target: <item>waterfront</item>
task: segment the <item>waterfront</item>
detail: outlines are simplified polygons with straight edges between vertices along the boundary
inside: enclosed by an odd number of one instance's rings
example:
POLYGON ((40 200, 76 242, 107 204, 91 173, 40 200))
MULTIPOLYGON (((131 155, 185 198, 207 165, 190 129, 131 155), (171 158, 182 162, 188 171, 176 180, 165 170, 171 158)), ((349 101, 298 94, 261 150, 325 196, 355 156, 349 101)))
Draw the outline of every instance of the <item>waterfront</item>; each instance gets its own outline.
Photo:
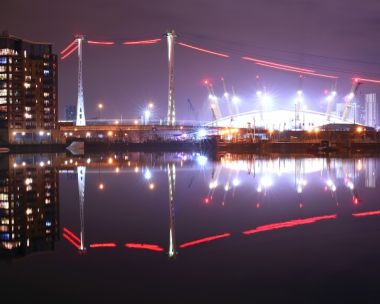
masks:
POLYGON ((379 158, 270 158, 252 155, 226 155, 216 162, 199 153, 108 153, 82 156, 72 156, 64 154, 22 155, 2 155, 1 245, 2 297, 16 300, 37 299, 47 301, 59 295, 60 300, 89 300, 99 302, 121 299, 140 301, 245 303, 244 299, 262 302, 277 302, 284 298, 306 303, 353 302, 377 303, 378 292, 380 213, 377 186, 379 158))

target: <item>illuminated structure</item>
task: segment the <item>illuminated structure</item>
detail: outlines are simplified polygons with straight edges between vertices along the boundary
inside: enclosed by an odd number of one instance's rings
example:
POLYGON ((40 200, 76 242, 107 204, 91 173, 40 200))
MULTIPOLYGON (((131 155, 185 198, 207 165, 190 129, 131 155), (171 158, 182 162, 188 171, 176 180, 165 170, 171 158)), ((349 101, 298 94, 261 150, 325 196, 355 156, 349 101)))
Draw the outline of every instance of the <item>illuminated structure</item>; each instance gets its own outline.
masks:
POLYGON ((57 56, 52 53, 52 45, 48 43, 41 43, 24 40, 4 33, 0 35, 0 139, 9 143, 51 142, 53 133, 57 129, 58 113, 58 100, 57 77, 58 72, 57 61, 57 56))
POLYGON ((77 35, 76 37, 78 49, 78 91, 77 106, 77 110, 76 125, 79 126, 85 126, 86 124, 84 108, 83 86, 82 71, 82 52, 84 37, 83 35, 77 35))
POLYGON ((174 30, 166 33, 168 50, 168 66, 169 78, 168 99, 167 125, 172 127, 175 123, 175 110, 174 89, 174 47, 176 35, 174 31, 174 30))
POLYGON ((283 109, 280 110, 266 111, 264 112, 257 110, 241 113, 239 114, 221 118, 216 122, 212 122, 207 125, 213 125, 216 123, 220 127, 225 127, 246 128, 249 124, 254 126, 277 130, 290 130, 295 128, 298 129, 310 129, 330 123, 343 124, 348 122, 338 116, 309 110, 302 110, 302 119, 295 117, 295 111, 283 109))
POLYGON ((0 169, 0 255, 4 255, 9 257, 20 256, 39 251, 47 251, 54 250, 55 246, 55 242, 58 237, 59 225, 58 218, 59 210, 58 181, 58 170, 52 166, 52 161, 50 156, 39 156, 29 157, 9 155, 7 164, 0 169))
POLYGON ((175 204, 174 199, 175 192, 176 174, 176 170, 175 164, 168 164, 167 167, 168 176, 169 194, 169 220, 170 224, 169 233, 169 249, 168 254, 170 258, 175 257, 177 253, 176 251, 175 234, 175 212, 174 208, 175 204))
POLYGON ((84 243, 84 205, 85 185, 85 181, 86 167, 84 166, 78 166, 77 168, 78 182, 79 197, 80 219, 80 225, 81 229, 80 234, 80 246, 79 250, 83 252, 86 250, 84 243))
POLYGON ((374 93, 370 93, 372 94, 366 94, 365 97, 365 124, 366 126, 375 127, 377 126, 377 113, 376 98, 376 94, 374 93))

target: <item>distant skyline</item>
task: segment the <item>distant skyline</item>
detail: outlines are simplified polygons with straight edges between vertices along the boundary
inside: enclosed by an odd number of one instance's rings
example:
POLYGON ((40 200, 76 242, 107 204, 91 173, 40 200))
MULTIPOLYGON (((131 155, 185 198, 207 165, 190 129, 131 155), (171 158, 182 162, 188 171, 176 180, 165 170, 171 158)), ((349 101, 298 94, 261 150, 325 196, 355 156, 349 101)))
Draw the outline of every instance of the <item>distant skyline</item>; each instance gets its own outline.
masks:
MULTIPOLYGON (((376 0, 352 1, 332 0, 328 1, 308 0, 275 0, 259 1, 255 0, 233 1, 220 0, 168 1, 126 1, 114 0, 106 1, 94 0, 53 2, 45 0, 3 0, 0 12, 1 30, 7 30, 10 34, 31 40, 52 42, 57 54, 70 43, 76 33, 83 33, 90 39, 122 42, 126 40, 158 38, 167 30, 173 29, 178 33, 180 41, 229 54, 230 58, 226 59, 199 53, 177 46, 175 57, 175 92, 177 119, 194 119, 186 100, 191 100, 201 119, 211 119, 211 113, 207 104, 207 92, 201 81, 206 78, 213 80, 218 96, 223 93, 220 77, 224 77, 230 91, 232 85, 238 95, 245 100, 239 109, 244 110, 252 109, 256 88, 255 75, 260 74, 266 87, 275 94, 276 107, 291 108, 295 92, 299 88, 298 74, 267 69, 241 60, 240 56, 252 56, 304 67, 311 67, 323 73, 331 73, 340 77, 338 81, 338 92, 340 100, 350 89, 352 76, 380 79, 379 39, 380 27, 380 3, 376 0)), ((84 94, 87 119, 97 116, 96 104, 101 101, 104 105, 103 118, 134 118, 139 116, 150 100, 155 103, 156 117, 165 117, 167 104, 167 62, 166 45, 164 41, 157 45, 128 47, 120 45, 106 47, 86 46, 84 57, 84 94)), ((73 56, 59 63, 59 116, 63 120, 65 105, 76 104, 77 85, 76 58, 73 56)), ((322 92, 332 86, 331 80, 305 76, 303 83, 306 100, 313 109, 323 111, 322 92)), ((365 84, 360 88, 359 93, 380 92, 380 85, 365 84)))

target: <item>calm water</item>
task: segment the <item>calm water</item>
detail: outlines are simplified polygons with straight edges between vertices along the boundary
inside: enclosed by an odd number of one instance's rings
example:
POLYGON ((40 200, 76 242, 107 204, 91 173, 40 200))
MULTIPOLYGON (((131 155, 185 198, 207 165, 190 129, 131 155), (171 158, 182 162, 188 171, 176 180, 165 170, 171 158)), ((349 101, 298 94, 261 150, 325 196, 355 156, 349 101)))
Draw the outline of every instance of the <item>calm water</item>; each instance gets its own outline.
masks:
POLYGON ((79 157, 67 155, 7 155, 1 157, 0 230, 0 245, 1 293, 3 299, 22 300, 38 299, 43 302, 53 302, 67 300, 102 302, 112 301, 138 303, 285 303, 289 302, 316 303, 380 303, 380 220, 379 159, 373 158, 340 159, 314 158, 265 158, 249 155, 227 155, 218 161, 213 161, 206 156, 197 154, 178 154, 122 153, 79 157))

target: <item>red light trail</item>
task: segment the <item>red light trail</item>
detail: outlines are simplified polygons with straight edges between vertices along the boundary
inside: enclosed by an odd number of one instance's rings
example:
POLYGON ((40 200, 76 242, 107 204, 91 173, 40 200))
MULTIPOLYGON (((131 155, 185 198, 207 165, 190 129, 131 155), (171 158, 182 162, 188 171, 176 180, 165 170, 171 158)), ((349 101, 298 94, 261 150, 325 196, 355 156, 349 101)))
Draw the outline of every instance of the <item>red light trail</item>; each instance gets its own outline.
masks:
POLYGON ((71 238, 70 236, 64 233, 63 232, 63 237, 73 245, 76 249, 80 249, 80 245, 78 244, 72 239, 71 238))
POLYGON ((229 237, 232 234, 228 233, 224 233, 224 234, 217 235, 203 238, 196 240, 181 244, 179 247, 181 248, 185 248, 191 246, 203 243, 210 242, 217 239, 229 237))
POLYGON ((152 244, 134 243, 127 243, 126 242, 125 247, 129 248, 138 249, 143 249, 160 252, 164 251, 165 250, 161 247, 157 245, 152 244))
POLYGON ((87 40, 88 45, 89 44, 98 45, 114 45, 115 43, 116 42, 108 41, 99 41, 87 40))
POLYGON ((283 70, 291 72, 295 72, 297 73, 310 75, 320 77, 328 78, 333 79, 337 79, 338 77, 336 76, 324 74, 309 72, 302 71, 298 70, 281 67, 273 66, 274 65, 265 64, 257 62, 255 64, 262 66, 271 68, 276 69, 283 70))
POLYGON ((255 229, 244 231, 243 234, 248 235, 249 235, 261 232, 270 231, 278 229, 286 228, 315 223, 315 222, 323 220, 331 219, 335 219, 337 215, 333 214, 335 215, 329 215, 316 217, 312 217, 304 219, 300 219, 282 222, 265 225, 256 227, 255 229))
POLYGON ((145 40, 133 41, 129 41, 123 42, 123 45, 146 45, 153 44, 157 43, 161 41, 161 39, 152 39, 150 40, 145 40))
POLYGON ((182 43, 178 43, 178 45, 180 45, 184 47, 192 49, 200 52, 204 52, 205 53, 214 55, 225 58, 229 58, 230 56, 226 54, 221 53, 197 47, 188 44, 182 43))
POLYGON ((90 248, 114 248, 118 246, 114 243, 92 243, 94 244, 90 244, 90 248))
POLYGON ((77 50, 79 46, 77 45, 72 49, 70 50, 72 51, 70 51, 63 56, 62 55, 61 60, 63 60, 67 58, 69 56, 75 51, 77 50))
POLYGON ((369 79, 363 78, 354 78, 354 81, 359 82, 359 81, 371 83, 380 84, 380 80, 369 79))
POLYGON ((377 211, 372 211, 357 213, 353 213, 352 216, 357 217, 362 217, 376 215, 380 215, 380 210, 375 210, 377 211))
POLYGON ((65 49, 60 52, 61 56, 62 55, 67 51, 78 42, 77 41, 76 39, 70 43, 65 49))
POLYGON ((302 68, 297 67, 288 65, 281 64, 269 61, 260 60, 252 57, 241 57, 242 59, 255 62, 256 63, 260 63, 269 65, 274 66, 285 68, 289 69, 296 70, 304 72, 315 72, 315 70, 308 69, 302 68))
POLYGON ((72 232, 68 229, 67 228, 63 228, 63 232, 70 236, 72 238, 79 243, 80 243, 80 239, 72 232))

